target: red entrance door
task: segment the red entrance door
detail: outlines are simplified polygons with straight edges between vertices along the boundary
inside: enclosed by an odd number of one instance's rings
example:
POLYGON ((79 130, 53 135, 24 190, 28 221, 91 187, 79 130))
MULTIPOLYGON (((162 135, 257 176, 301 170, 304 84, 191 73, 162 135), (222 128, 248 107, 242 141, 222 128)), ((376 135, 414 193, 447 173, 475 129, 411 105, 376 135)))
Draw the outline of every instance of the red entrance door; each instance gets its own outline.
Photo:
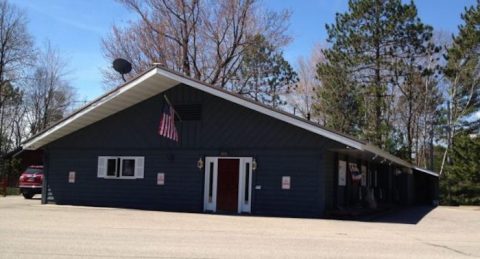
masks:
POLYGON ((238 209, 238 195, 239 173, 239 159, 218 159, 218 171, 217 194, 217 211, 232 212, 236 213, 238 209))

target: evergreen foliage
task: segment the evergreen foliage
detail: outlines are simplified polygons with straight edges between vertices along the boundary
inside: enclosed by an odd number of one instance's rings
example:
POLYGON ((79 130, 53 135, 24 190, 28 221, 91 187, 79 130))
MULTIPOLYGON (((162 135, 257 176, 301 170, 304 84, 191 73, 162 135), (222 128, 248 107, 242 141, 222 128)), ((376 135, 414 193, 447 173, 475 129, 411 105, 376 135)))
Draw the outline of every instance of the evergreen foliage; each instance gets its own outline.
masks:
POLYGON ((404 4, 399 0, 350 0, 347 13, 337 14, 335 25, 327 25, 328 41, 332 44, 330 48, 324 50, 326 61, 317 65, 317 75, 322 84, 318 89, 319 103, 315 105, 316 110, 324 116, 326 126, 355 136, 373 143, 388 151, 414 163, 420 164, 420 160, 414 161, 415 158, 422 158, 423 165, 432 152, 425 147, 433 140, 432 130, 437 121, 434 115, 439 109, 442 99, 438 89, 438 77, 441 71, 438 65, 441 48, 434 43, 432 27, 424 24, 418 17, 417 9, 413 2, 404 4))
POLYGON ((450 102, 450 113, 452 124, 456 124, 451 127, 458 127, 452 130, 454 135, 458 128, 480 129, 480 117, 475 118, 474 114, 479 111, 480 107, 480 1, 477 1, 477 6, 466 8, 465 13, 461 16, 465 24, 459 26, 459 34, 453 39, 453 43, 446 56, 448 62, 445 68, 445 74, 450 82, 451 86, 449 90, 450 102))
POLYGON ((286 103, 282 96, 288 93, 298 80, 297 74, 293 69, 289 62, 284 59, 283 53, 266 39, 263 35, 258 34, 251 37, 249 41, 255 43, 246 47, 243 55, 243 59, 239 71, 238 79, 234 82, 235 91, 240 94, 249 96, 256 101, 259 101, 275 108, 286 103))
POLYGON ((459 27, 459 34, 453 39, 453 43, 446 56, 448 62, 445 68, 445 75, 449 81, 447 113, 447 149, 444 154, 442 165, 445 164, 440 180, 442 201, 447 204, 459 204, 480 205, 480 116, 476 115, 480 109, 480 1, 476 1, 478 6, 466 8, 465 13, 461 16, 465 24, 459 27))
POLYGON ((480 135, 461 133, 454 138, 454 145, 450 154, 451 163, 446 166, 446 169, 440 180, 440 187, 441 199, 444 204, 455 205, 461 204, 470 205, 480 205, 480 135))
POLYGON ((330 48, 323 50, 327 61, 319 64, 317 68, 317 75, 322 84, 319 89, 318 96, 322 103, 316 109, 326 117, 326 125, 367 140, 383 148, 390 148, 393 129, 393 119, 391 105, 396 100, 394 94, 397 88, 403 84, 407 84, 424 71, 422 67, 417 65, 419 59, 425 56, 427 42, 432 38, 432 28, 423 24, 417 16, 417 10, 413 2, 404 5, 401 0, 349 0, 349 10, 345 13, 336 15, 335 24, 325 26, 328 33, 328 42, 332 44, 330 48), (326 98, 335 95, 340 95, 335 98, 326 98), (347 104, 338 104, 342 100, 347 104))

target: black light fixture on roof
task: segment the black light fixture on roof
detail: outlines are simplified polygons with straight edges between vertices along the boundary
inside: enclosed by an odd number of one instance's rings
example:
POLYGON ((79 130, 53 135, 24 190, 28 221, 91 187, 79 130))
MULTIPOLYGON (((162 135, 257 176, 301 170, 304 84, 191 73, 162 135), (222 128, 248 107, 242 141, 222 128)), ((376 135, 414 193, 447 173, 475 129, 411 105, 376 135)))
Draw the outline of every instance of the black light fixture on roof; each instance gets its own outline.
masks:
POLYGON ((113 67, 117 72, 121 74, 123 81, 126 82, 124 75, 129 73, 132 69, 132 64, 126 60, 121 58, 118 58, 113 61, 113 67))

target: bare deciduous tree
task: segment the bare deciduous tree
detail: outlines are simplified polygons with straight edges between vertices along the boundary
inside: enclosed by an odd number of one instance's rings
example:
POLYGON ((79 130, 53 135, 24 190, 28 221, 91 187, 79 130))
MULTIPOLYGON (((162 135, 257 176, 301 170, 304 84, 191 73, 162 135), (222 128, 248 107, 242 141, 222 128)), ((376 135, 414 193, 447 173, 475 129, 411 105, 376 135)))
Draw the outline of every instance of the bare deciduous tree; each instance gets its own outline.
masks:
POLYGON ((23 115, 23 92, 19 88, 11 84, 10 81, 8 81, 2 85, 3 103, 1 113, 1 136, 2 152, 6 152, 17 146, 19 144, 17 131, 15 130, 18 122, 21 120, 21 115, 23 115))
POLYGON ((288 97, 289 104, 294 107, 293 108, 296 114, 297 110, 303 118, 309 118, 323 125, 324 123, 324 118, 320 113, 314 112, 313 107, 314 101, 316 94, 316 89, 322 85, 316 77, 316 65, 321 62, 325 61, 322 51, 322 47, 320 44, 316 44, 312 50, 311 54, 308 58, 300 57, 298 60, 297 68, 299 81, 296 88, 294 90, 288 97))
MULTIPOLYGON (((117 0, 122 4, 135 13, 139 15, 140 19, 132 22, 126 27, 113 26, 111 34, 104 38, 102 42, 105 57, 109 60, 121 57, 126 59, 133 63, 133 72, 131 76, 143 71, 154 63, 158 62, 169 68, 214 85, 225 87, 229 81, 237 72, 242 61, 242 53, 247 45, 251 44, 248 40, 250 35, 261 34, 268 38, 271 43, 277 46, 282 46, 289 42, 290 38, 286 35, 287 25, 290 15, 289 11, 276 12, 265 10, 254 0, 208 0, 204 1, 192 0, 117 0)), ((106 84, 114 84, 118 82, 118 74, 109 69, 104 71, 106 84)))
POLYGON ((66 62, 62 60, 58 52, 47 42, 44 52, 40 53, 40 57, 34 71, 32 80, 27 85, 25 95, 25 100, 27 108, 26 117, 27 117, 30 134, 35 134, 43 130, 56 121, 63 118, 65 112, 72 102, 74 93, 72 88, 69 85, 66 79, 66 62))
POLYGON ((6 151, 9 147, 5 145, 8 133, 7 125, 10 125, 10 118, 7 118, 7 110, 10 109, 9 105, 17 105, 15 90, 13 84, 19 84, 25 73, 24 73, 31 63, 33 56, 33 42, 31 36, 28 34, 26 26, 26 18, 23 12, 4 0, 0 0, 0 5, 0 154, 6 151))

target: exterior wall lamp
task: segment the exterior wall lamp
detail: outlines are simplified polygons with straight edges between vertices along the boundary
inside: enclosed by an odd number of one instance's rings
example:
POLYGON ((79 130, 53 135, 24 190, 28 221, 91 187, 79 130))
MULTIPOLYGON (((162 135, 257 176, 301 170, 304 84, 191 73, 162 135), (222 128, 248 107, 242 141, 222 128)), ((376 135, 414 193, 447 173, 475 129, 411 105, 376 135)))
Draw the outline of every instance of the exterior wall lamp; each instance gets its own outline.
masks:
POLYGON ((257 168, 257 163, 255 158, 253 158, 252 165, 252 169, 254 172, 257 168))
POLYGON ((197 167, 200 171, 204 166, 204 162, 202 158, 201 156, 197 162, 197 167))
POLYGON ((397 176, 401 175, 402 174, 402 170, 398 169, 395 169, 395 171, 394 175, 397 176))

